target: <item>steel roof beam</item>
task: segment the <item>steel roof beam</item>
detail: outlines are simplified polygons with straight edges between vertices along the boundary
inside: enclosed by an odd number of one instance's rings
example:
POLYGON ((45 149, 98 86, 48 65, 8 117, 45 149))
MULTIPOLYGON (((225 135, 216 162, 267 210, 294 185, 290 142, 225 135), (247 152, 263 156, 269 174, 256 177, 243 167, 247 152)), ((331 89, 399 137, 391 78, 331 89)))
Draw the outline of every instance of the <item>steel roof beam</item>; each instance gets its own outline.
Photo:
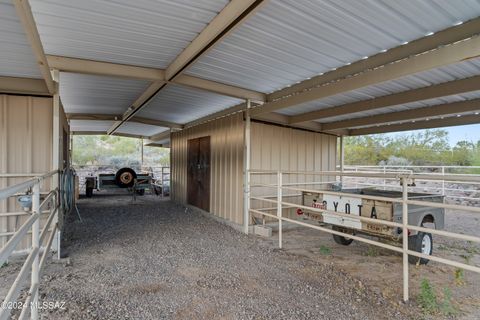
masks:
POLYGON ((223 8, 219 14, 215 16, 196 38, 181 52, 166 69, 166 79, 171 80, 177 76, 191 64, 213 47, 217 43, 230 33, 247 18, 260 8, 261 4, 267 1, 259 0, 232 0, 223 8))
MULTIPOLYGON (((107 114, 94 114, 72 113, 68 113, 66 116, 68 120, 88 120, 111 121, 117 121, 121 119, 122 115, 107 114)), ((129 121, 144 124, 157 126, 176 129, 182 129, 183 127, 181 124, 169 122, 167 121, 150 119, 141 117, 137 117, 135 116, 129 121)))
POLYGON ((473 91, 480 90, 480 76, 475 76, 469 78, 447 82, 411 90, 405 91, 367 100, 360 101, 309 112, 290 117, 289 123, 294 124, 312 120, 350 114, 367 111, 419 101, 442 97, 452 95, 460 94, 473 91))
POLYGON ((204 90, 228 96, 238 98, 245 99, 249 99, 255 102, 264 102, 266 98, 266 94, 259 92, 230 85, 225 84, 213 81, 182 74, 178 76, 170 82, 177 84, 190 87, 204 90))
POLYGON ((282 99, 266 103, 260 108, 253 110, 251 116, 270 112, 308 102, 317 100, 338 94, 366 87, 416 73, 440 67, 446 65, 474 58, 480 56, 480 37, 477 36, 423 53, 370 70, 364 72, 354 76, 344 78, 335 82, 329 83, 295 95, 282 99))
MULTIPOLYGON (((166 83, 165 76, 165 70, 106 62, 89 60, 67 57, 47 55, 47 60, 50 66, 61 71, 66 72, 85 74, 120 77, 141 80, 157 81, 156 86, 166 83)), ((177 84, 213 92, 227 96, 264 102, 266 98, 266 94, 259 92, 217 82, 186 75, 181 75, 169 82, 177 84)))
POLYGON ((392 132, 404 131, 421 129, 438 128, 443 127, 465 125, 472 124, 476 124, 480 123, 480 115, 473 114, 475 115, 467 115, 459 117, 455 116, 442 119, 438 119, 419 121, 409 122, 396 124, 376 126, 369 127, 365 128, 353 129, 349 130, 348 135, 352 136, 361 135, 392 132))
POLYGON ((267 101, 271 101, 300 92, 304 90, 355 74, 406 58, 424 52, 471 37, 478 34, 480 29, 480 18, 475 18, 460 25, 451 27, 440 31, 430 36, 420 38, 403 45, 398 46, 383 52, 374 55, 366 59, 360 60, 333 70, 291 86, 272 93, 267 96, 267 101))
POLYGON ((56 90, 56 86, 52 77, 48 63, 45 54, 38 32, 31 10, 28 0, 13 0, 17 14, 20 20, 29 42, 38 64, 41 73, 44 80, 49 93, 54 94, 56 90))
POLYGON ((169 130, 162 132, 155 135, 151 135, 153 136, 149 137, 149 140, 154 141, 160 141, 165 139, 169 139, 170 137, 171 131, 169 130))
POLYGON ((17 94, 24 94, 46 96, 52 96, 48 89, 44 80, 40 79, 25 78, 11 77, 6 77, 0 76, 0 94, 4 93, 17 94))
MULTIPOLYGON (((71 134, 74 135, 105 135, 108 133, 104 131, 71 131, 71 134)), ((113 133, 112 135, 124 137, 134 138, 143 139, 147 139, 150 137, 146 136, 132 134, 124 133, 115 132, 117 133, 113 133)))
POLYGON ((372 125, 409 120, 423 119, 441 116, 455 115, 467 112, 480 111, 480 99, 474 99, 465 101, 442 104, 402 111, 382 114, 371 116, 340 121, 327 123, 323 123, 321 127, 325 130, 333 130, 358 127, 372 125))
POLYGON ((91 60, 51 55, 47 55, 46 57, 50 67, 65 72, 106 76, 110 76, 119 77, 142 80, 148 80, 153 81, 165 79, 165 71, 161 69, 150 68, 137 66, 126 65, 108 62, 104 62, 91 60))
MULTIPOLYGON (((209 50, 231 32, 258 9, 266 0, 233 0, 228 3, 196 37, 170 64, 165 71, 165 81, 171 81, 182 73, 185 69, 209 50)), ((117 122, 108 130, 108 134, 115 132, 122 124, 130 119, 135 113, 139 111, 167 85, 156 81, 147 89, 147 91, 139 97, 125 113, 121 121, 117 122)))

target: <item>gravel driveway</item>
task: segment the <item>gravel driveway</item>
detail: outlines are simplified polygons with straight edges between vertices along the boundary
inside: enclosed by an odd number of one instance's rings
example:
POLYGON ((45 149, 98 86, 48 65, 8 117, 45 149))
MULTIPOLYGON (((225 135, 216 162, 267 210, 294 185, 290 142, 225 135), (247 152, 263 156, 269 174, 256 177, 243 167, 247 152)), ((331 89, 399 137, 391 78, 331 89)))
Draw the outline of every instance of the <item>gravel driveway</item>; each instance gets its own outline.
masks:
POLYGON ((261 239, 254 236, 246 236, 195 211, 152 196, 140 197, 134 205, 130 197, 96 195, 91 199, 82 199, 78 205, 84 221, 69 223, 66 246, 71 262, 66 265, 48 262, 41 286, 41 301, 65 302, 65 308, 41 311, 42 318, 49 319, 361 319, 412 319, 406 307, 398 307, 380 297, 360 282, 335 269, 334 263, 320 262, 271 248, 261 239))

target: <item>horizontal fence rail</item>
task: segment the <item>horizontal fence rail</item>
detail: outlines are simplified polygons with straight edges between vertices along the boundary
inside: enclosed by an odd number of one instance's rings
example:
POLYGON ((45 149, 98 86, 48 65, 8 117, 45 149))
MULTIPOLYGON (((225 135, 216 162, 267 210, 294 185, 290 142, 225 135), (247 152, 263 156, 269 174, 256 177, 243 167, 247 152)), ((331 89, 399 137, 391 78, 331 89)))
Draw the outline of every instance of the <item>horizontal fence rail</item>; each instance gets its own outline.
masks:
MULTIPOLYGON (((478 176, 480 173, 480 166, 429 166, 379 165, 344 165, 344 172, 374 172, 379 173, 408 172, 423 176, 419 177, 417 181, 422 183, 415 190, 423 190, 444 195, 450 201, 472 201, 480 203, 480 183, 469 180, 459 181, 450 178, 460 175, 467 176, 478 176), (440 177, 441 180, 431 178, 434 176, 440 177)), ((343 180, 348 185, 360 186, 381 187, 385 189, 398 188, 395 184, 396 180, 386 177, 381 179, 379 178, 372 181, 360 181, 354 178, 343 180)))
POLYGON ((20 293, 24 289, 26 280, 30 274, 31 280, 27 296, 24 302, 18 319, 25 319, 30 315, 30 319, 38 319, 38 307, 40 275, 55 237, 58 236, 58 216, 62 201, 61 190, 57 187, 45 193, 40 191, 42 183, 50 178, 60 178, 60 172, 52 171, 46 174, 1 174, 0 178, 35 177, 0 190, 0 201, 5 201, 20 194, 29 195, 31 199, 31 208, 24 212, 4 213, 2 217, 25 215, 29 216, 22 226, 12 233, 8 241, 0 250, 0 267, 6 263, 20 242, 30 235, 31 239, 31 246, 21 268, 3 301, 0 311, 0 320, 9 319, 20 293), (43 229, 40 228, 40 218, 43 213, 48 215, 43 225, 43 229))
POLYGON ((247 208, 250 216, 256 215, 271 218, 278 221, 278 245, 282 249, 282 221, 355 240, 397 252, 402 254, 403 274, 403 301, 409 301, 409 274, 408 257, 412 256, 429 260, 470 271, 480 273, 480 267, 473 265, 415 251, 409 249, 408 240, 411 231, 428 233, 439 236, 465 241, 480 243, 480 237, 447 231, 428 228, 423 225, 414 225, 408 223, 408 206, 415 206, 466 211, 474 213, 480 213, 480 207, 432 201, 432 197, 439 197, 435 195, 409 195, 409 191, 414 189, 413 183, 425 179, 442 182, 446 180, 461 183, 480 183, 480 175, 470 174, 448 174, 436 175, 421 173, 406 170, 390 172, 386 170, 381 172, 367 171, 327 171, 317 172, 295 171, 250 170, 248 174, 250 183, 247 208), (293 193, 299 196, 305 193, 326 195, 385 202, 401 206, 401 221, 391 221, 342 212, 321 207, 317 207, 285 201, 286 195, 284 191, 289 191, 289 199, 293 193), (329 223, 317 225, 284 216, 283 209, 307 210, 321 216, 325 214, 344 219, 394 228, 401 231, 399 238, 401 245, 388 244, 360 236, 353 233, 348 233, 348 227, 342 227, 335 229, 328 227, 329 223), (336 190, 329 190, 328 186, 338 186, 339 182, 349 177, 362 178, 394 179, 401 190, 396 196, 359 194, 336 190), (261 195, 255 195, 255 190, 262 190, 261 195), (252 201, 256 201, 257 207, 252 208, 252 201), (276 198, 271 195, 276 190, 276 198), (321 181, 323 179, 329 182, 321 181))

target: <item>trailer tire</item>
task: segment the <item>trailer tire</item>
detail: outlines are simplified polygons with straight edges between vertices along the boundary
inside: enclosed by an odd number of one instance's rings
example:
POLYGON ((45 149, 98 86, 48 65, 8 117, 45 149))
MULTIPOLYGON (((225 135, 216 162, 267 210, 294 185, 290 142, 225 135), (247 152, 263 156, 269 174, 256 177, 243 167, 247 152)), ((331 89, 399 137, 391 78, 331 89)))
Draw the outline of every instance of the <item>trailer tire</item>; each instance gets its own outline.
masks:
MULTIPOLYGON (((413 236, 409 236, 408 241, 408 248, 409 250, 431 255, 433 250, 433 239, 431 233, 418 232, 418 234, 413 236)), ((408 259, 409 263, 414 264, 426 265, 429 261, 429 259, 422 258, 410 255, 409 254, 408 259)))
MULTIPOLYGON (((342 245, 346 246, 350 245, 353 241, 353 239, 333 234, 333 238, 336 243, 342 245)), ((332 230, 342 232, 347 232, 347 229, 336 227, 338 226, 332 226, 332 230)))
POLYGON ((86 188, 86 196, 87 198, 91 198, 93 195, 93 188, 87 187, 86 188))
POLYGON ((117 185, 121 188, 129 188, 133 186, 137 177, 136 173, 133 169, 125 167, 118 170, 115 175, 115 181, 117 185))

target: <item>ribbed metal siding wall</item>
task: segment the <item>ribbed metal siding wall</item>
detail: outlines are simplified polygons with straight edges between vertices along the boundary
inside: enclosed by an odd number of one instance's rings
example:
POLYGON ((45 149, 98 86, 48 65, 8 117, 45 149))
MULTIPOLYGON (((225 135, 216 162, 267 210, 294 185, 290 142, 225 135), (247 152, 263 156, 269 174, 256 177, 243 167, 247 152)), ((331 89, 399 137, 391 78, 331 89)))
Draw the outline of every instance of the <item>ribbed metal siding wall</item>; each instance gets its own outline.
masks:
POLYGON ((211 136, 211 174, 210 197, 210 212, 219 217, 238 224, 242 224, 243 196, 242 190, 243 182, 243 169, 244 123, 242 113, 230 116, 172 134, 171 142, 172 190, 172 200, 181 203, 187 203, 187 140, 207 136, 211 136))
MULTIPOLYGON (((53 115, 52 98, 0 95, 0 173, 44 173, 50 171, 52 167, 53 115)), ((28 216, 21 216, 17 217, 0 217, 0 232, 12 232, 17 230, 24 222, 28 216)), ((23 210, 16 203, 15 199, 9 199, 8 204, 5 200, 0 202, 0 212, 18 212, 23 210)), ((28 178, 0 178, 0 189, 23 181, 28 178)), ((29 240, 25 240, 18 246, 17 251, 27 247, 29 240)), ((6 243, 7 238, 1 238, 0 246, 6 243)), ((44 190, 49 188, 48 183, 45 183, 44 190)))
MULTIPOLYGON (((255 170, 308 171, 334 171, 336 166, 336 143, 337 139, 335 136, 294 129, 254 122, 251 128, 251 167, 255 170)), ((334 178, 310 175, 306 176, 302 174, 300 175, 283 175, 283 183, 308 182, 325 182, 334 178)), ((277 184, 277 175, 252 175, 251 179, 252 183, 262 183, 277 184)), ((276 196, 276 189, 263 187, 252 188, 252 195, 261 196, 276 196)), ((291 195, 299 194, 299 192, 283 189, 284 201, 296 203, 300 203, 301 197, 291 195)), ((264 202, 252 201, 252 208, 264 207, 273 207, 275 204, 264 202)), ((295 187, 304 188, 322 188, 318 185, 303 185, 295 187)))
MULTIPOLYGON (((243 209, 243 173, 244 141, 244 123, 242 114, 238 114, 217 120, 172 134, 171 143, 172 187, 172 200, 181 203, 186 203, 187 177, 187 140, 204 136, 211 136, 211 180, 210 211, 215 215, 238 224, 243 223, 242 215, 243 209)), ((263 170, 306 171, 334 170, 336 163, 336 137, 333 136, 253 122, 251 129, 251 168, 263 170)), ((319 177, 294 177, 286 181, 321 181, 319 177)), ((260 177, 251 177, 255 181, 269 182, 274 183, 277 176, 260 177)), ((254 194, 275 194, 275 190, 261 190, 257 188, 254 194)), ((295 200, 299 201, 298 196, 295 200)))

